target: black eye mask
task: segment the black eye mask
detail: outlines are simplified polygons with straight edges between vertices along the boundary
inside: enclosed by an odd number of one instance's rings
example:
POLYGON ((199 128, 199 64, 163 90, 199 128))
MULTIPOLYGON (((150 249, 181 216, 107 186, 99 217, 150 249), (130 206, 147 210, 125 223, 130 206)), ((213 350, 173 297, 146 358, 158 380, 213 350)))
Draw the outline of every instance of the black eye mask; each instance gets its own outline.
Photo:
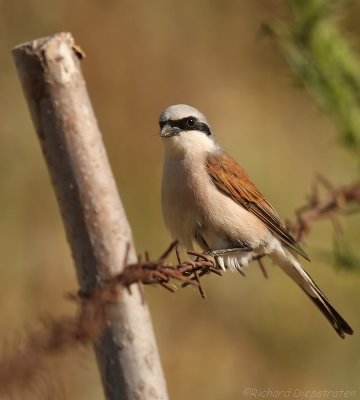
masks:
POLYGON ((176 127, 180 129, 182 131, 188 131, 195 130, 203 132, 208 136, 212 135, 211 134, 211 131, 208 125, 197 120, 197 118, 193 117, 187 117, 180 119, 176 120, 160 121, 159 124, 162 129, 164 125, 168 123, 171 127, 176 127))

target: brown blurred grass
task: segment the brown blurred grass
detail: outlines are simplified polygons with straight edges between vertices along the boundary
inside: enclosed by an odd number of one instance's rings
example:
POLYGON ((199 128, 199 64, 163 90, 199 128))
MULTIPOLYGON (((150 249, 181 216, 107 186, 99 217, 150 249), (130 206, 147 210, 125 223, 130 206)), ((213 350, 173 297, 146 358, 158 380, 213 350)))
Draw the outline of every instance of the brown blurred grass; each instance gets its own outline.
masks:
MULTIPOLYGON (((67 291, 76 291, 76 282, 55 201, 22 95, 10 54, 11 48, 22 41, 64 30, 71 31, 88 56, 83 63, 83 68, 117 181, 132 227, 138 251, 148 250, 155 256, 166 247, 170 239, 165 230, 160 213, 160 187, 162 152, 157 123, 158 115, 167 105, 182 102, 197 106, 207 115, 219 140, 244 166, 283 217, 292 216, 294 208, 302 204, 316 172, 320 172, 336 183, 348 182, 355 178, 355 161, 339 146, 333 124, 320 113, 309 97, 294 86, 288 69, 273 43, 260 35, 260 24, 285 13, 279 1, 184 1, 180 3, 162 0, 150 2, 78 0, 50 4, 42 0, 12 1, 0 0, 0 183, 0 252, 2 259, 0 278, 0 340, 16 347, 17 335, 44 313, 55 315, 74 311, 63 296, 67 291)), ((268 266, 270 280, 265 282, 255 264, 249 270, 248 279, 229 273, 224 277, 207 279, 205 283, 209 299, 202 301, 193 289, 182 290, 172 295, 156 288, 147 288, 146 294, 152 313, 171 398, 240 399, 244 387, 360 390, 357 374, 359 346, 357 335, 341 342, 325 321, 297 288, 272 265, 268 266)), ((359 275, 339 271, 321 262, 317 248, 331 248, 332 234, 329 224, 325 222, 317 225, 308 239, 307 249, 314 261, 307 268, 358 333, 359 275)), ((52 374, 61 386, 62 399, 98 399, 102 393, 92 354, 81 353, 66 356, 51 365, 52 374)), ((345 221, 347 235, 356 246, 359 236, 359 216, 345 221)), ((354 27, 352 41, 359 37, 353 22, 360 14, 359 6, 354 2, 348 25, 354 27)))

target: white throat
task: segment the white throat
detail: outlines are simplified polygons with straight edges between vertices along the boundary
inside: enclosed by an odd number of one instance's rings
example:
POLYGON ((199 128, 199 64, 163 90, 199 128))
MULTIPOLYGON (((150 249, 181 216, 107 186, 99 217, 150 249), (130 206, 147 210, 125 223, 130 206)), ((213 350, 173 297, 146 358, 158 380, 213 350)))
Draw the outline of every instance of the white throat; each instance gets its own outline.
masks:
POLYGON ((163 140, 165 151, 165 157, 172 159, 181 159, 197 157, 201 157, 206 155, 219 149, 219 147, 213 139, 206 135, 202 132, 198 131, 183 131, 178 135, 170 137, 164 137, 163 140))

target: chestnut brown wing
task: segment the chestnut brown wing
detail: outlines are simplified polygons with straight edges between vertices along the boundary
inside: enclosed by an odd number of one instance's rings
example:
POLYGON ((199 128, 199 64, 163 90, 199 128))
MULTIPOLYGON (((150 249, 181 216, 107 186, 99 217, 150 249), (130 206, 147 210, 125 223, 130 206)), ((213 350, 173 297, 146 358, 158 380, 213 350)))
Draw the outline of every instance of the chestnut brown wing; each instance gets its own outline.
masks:
POLYGON ((255 215, 263 222, 264 222, 271 232, 278 237, 281 241, 309 261, 308 256, 288 231, 283 223, 274 209, 251 181, 245 171, 225 152, 210 154, 206 160, 206 168, 213 182, 218 189, 247 210, 255 215))

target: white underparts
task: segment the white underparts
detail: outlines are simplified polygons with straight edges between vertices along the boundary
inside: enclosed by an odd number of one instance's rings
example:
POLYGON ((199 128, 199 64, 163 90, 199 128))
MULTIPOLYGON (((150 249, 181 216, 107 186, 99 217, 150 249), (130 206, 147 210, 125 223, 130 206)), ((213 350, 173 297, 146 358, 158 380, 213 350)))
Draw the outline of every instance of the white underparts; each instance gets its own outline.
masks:
POLYGON ((238 271, 242 274, 246 268, 253 259, 261 255, 269 255, 273 253, 280 253, 287 258, 284 251, 283 246, 278 239, 271 235, 268 241, 257 248, 253 251, 245 251, 233 252, 215 257, 219 265, 224 271, 228 269, 232 271, 238 271))
POLYGON ((252 252, 241 252, 237 253, 232 253, 226 254, 219 256, 215 257, 220 267, 226 272, 226 268, 230 269, 231 271, 235 271, 242 272, 247 267, 249 263, 252 259, 254 255, 252 252))

